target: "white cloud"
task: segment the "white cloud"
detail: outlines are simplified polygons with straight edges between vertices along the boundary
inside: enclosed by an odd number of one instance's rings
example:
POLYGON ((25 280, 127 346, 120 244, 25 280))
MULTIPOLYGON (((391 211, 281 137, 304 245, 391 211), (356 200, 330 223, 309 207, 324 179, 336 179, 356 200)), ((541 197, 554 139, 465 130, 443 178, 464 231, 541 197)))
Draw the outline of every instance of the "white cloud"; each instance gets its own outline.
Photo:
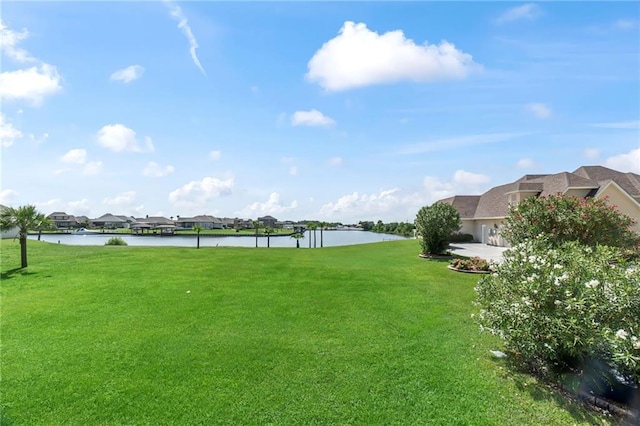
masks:
POLYGON ((588 159, 593 160, 597 160, 600 156, 601 152, 599 149, 595 148, 588 148, 584 150, 583 155, 588 159))
POLYGON ((0 113, 0 147, 6 148, 11 146, 15 140, 23 137, 22 132, 15 128, 12 123, 6 121, 4 114, 0 113))
POLYGON ((60 158, 60 161, 67 163, 84 164, 86 160, 87 153, 85 149, 71 149, 65 154, 60 158))
POLYGON ((210 152, 210 158, 215 161, 219 160, 220 159, 222 154, 221 151, 217 150, 215 150, 210 152))
POLYGON ((315 109, 307 111, 296 111, 291 117, 291 126, 317 126, 326 127, 334 125, 335 121, 331 118, 325 115, 321 112, 315 109))
POLYGON ((590 124, 591 127, 603 128, 616 129, 640 129, 640 119, 635 121, 617 122, 595 123, 590 124))
POLYGON ((15 202, 16 198, 18 194, 19 193, 14 190, 8 189, 3 189, 5 190, 0 190, 0 204, 5 205, 10 205, 15 202))
POLYGON ((532 103, 527 105, 527 109, 537 117, 542 119, 549 118, 551 115, 551 110, 546 104, 542 103, 532 103))
POLYGON ((275 215, 289 212, 297 208, 298 204, 297 200, 292 201, 289 206, 282 205, 280 199, 280 193, 274 192, 270 194, 268 201, 263 203, 259 202, 255 202, 236 213, 246 217, 258 217, 266 215, 275 215))
POLYGON ((340 166, 343 164, 343 158, 341 157, 332 157, 332 158, 328 160, 328 165, 333 166, 335 167, 340 166))
POLYGON ((150 138, 145 136, 145 146, 144 148, 139 145, 137 140, 135 131, 121 124, 109 124, 111 125, 106 125, 99 130, 97 136, 99 144, 115 152, 131 151, 134 152, 154 152, 154 147, 150 138))
POLYGON ((37 201, 33 203, 38 209, 43 211, 46 214, 56 211, 62 211, 70 214, 77 215, 88 214, 90 210, 88 198, 74 201, 66 202, 59 199, 51 199, 46 201, 37 201))
POLYGON ((413 220, 415 214, 419 208, 425 204, 426 200, 424 194, 414 193, 407 193, 399 188, 393 188, 389 189, 383 189, 377 193, 370 194, 355 192, 340 197, 337 201, 324 204, 320 210, 319 215, 328 219, 338 220, 345 222, 356 222, 360 220, 413 220))
POLYGON ((169 195, 169 199, 172 204, 177 207, 200 208, 204 208, 208 202, 214 198, 221 196, 230 195, 234 186, 234 178, 230 177, 222 179, 211 177, 206 177, 199 181, 192 181, 173 191, 169 195))
POLYGON ((0 73, 0 97, 4 99, 15 100, 25 100, 29 102, 34 106, 38 106, 42 104, 44 97, 55 94, 62 89, 61 82, 61 78, 57 71, 56 67, 46 64, 42 64, 39 66, 35 66, 25 69, 4 72, 0 73))
POLYGON ((317 83, 328 91, 341 91, 370 85, 392 83, 404 81, 424 82, 447 79, 461 79, 466 77, 475 69, 481 68, 473 60, 471 55, 456 49, 453 44, 443 41, 438 45, 432 44, 416 45, 413 40, 406 38, 401 30, 391 31, 381 35, 368 29, 366 24, 347 21, 339 31, 339 35, 325 43, 314 55, 308 63, 308 71, 305 77, 308 81, 317 83))
POLYGON ((291 166, 289 169, 289 174, 293 176, 297 175, 298 173, 298 167, 296 166, 291 166))
POLYGON ((517 167, 521 169, 530 169, 536 167, 536 164, 534 160, 530 158, 522 158, 516 163, 517 167))
POLYGON ((135 202, 136 196, 136 191, 128 191, 119 194, 112 198, 104 198, 102 202, 104 205, 111 206, 116 206, 121 207, 128 206, 135 202))
POLYGON ((626 153, 610 157, 606 159, 604 165, 607 167, 623 172, 631 172, 640 174, 640 148, 638 148, 626 153))
POLYGON ((187 39, 189 43, 189 49, 191 57, 194 63, 205 76, 206 72, 201 64, 196 51, 199 46, 186 17, 179 6, 171 4, 171 2, 165 0, 165 4, 169 7, 171 17, 178 21, 178 27, 187 39))
POLYGON ((143 176, 154 177, 160 177, 165 176, 174 172, 175 170, 172 165, 162 166, 157 163, 151 161, 147 163, 147 164, 143 171, 143 176))
POLYGON ((128 83, 135 80, 141 78, 144 72, 144 67, 137 65, 132 65, 122 69, 118 70, 111 74, 110 80, 115 81, 121 81, 124 83, 128 83))
POLYGON ((496 23, 501 24, 521 20, 527 20, 531 21, 536 19, 542 15, 542 9, 536 4, 532 3, 528 3, 523 5, 514 7, 507 10, 496 19, 496 23))
POLYGON ((93 162, 88 162, 85 166, 83 170, 83 174, 88 176, 100 174, 102 167, 102 161, 91 161, 93 162))
POLYGON ((29 36, 29 32, 25 29, 19 32, 14 31, 5 26, 1 20, 0 22, 0 48, 5 55, 15 61, 20 63, 37 61, 27 51, 19 47, 18 44, 29 36))
POLYGON ((454 174, 453 181, 458 184, 469 186, 483 184, 490 182, 490 178, 488 176, 465 171, 463 170, 457 170, 454 174))

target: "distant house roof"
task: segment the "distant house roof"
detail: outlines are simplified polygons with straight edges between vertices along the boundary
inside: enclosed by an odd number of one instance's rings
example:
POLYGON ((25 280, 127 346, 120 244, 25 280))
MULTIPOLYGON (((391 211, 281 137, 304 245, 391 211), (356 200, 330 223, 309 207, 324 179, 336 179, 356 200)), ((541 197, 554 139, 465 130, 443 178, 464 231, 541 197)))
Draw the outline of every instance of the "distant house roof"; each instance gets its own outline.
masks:
POLYGON ((174 225, 175 223, 174 221, 169 219, 165 217, 160 217, 150 216, 143 219, 135 219, 138 221, 148 223, 154 225, 174 225))
POLYGON ((597 194, 599 190, 613 181, 631 197, 640 203, 640 175, 633 173, 624 173, 601 166, 583 166, 572 172, 563 172, 555 174, 525 175, 514 182, 494 187, 490 189, 481 195, 464 196, 456 195, 439 201, 454 205, 459 212, 462 219, 474 219, 504 217, 508 215, 509 205, 509 194, 515 192, 524 192, 535 193, 539 196, 548 196, 566 193, 570 189, 589 189, 589 197, 597 194))
POLYGON ((104 222, 119 223, 126 222, 126 221, 114 215, 113 214, 107 213, 93 220, 93 222, 104 222))
POLYGON ((261 217, 259 217, 258 220, 275 220, 273 221, 277 220, 277 219, 269 215, 261 217))
POLYGON ((114 215, 117 217, 121 219, 126 222, 131 223, 135 222, 136 220, 135 218, 131 216, 121 215, 114 215))
POLYGON ((189 217, 182 217, 176 221, 179 223, 219 223, 217 224, 224 223, 220 219, 212 216, 206 215, 197 215, 199 216, 189 217))

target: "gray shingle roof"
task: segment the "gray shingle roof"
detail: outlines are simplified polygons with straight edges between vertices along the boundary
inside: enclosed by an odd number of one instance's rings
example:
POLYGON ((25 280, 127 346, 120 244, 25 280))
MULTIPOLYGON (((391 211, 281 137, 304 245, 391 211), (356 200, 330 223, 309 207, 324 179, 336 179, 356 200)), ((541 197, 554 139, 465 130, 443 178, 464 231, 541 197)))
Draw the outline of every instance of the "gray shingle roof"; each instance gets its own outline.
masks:
POLYGON ((481 195, 474 195, 472 196, 455 196, 445 199, 438 201, 440 202, 450 204, 454 206, 458 211, 462 219, 469 218, 473 218, 475 214, 481 195))

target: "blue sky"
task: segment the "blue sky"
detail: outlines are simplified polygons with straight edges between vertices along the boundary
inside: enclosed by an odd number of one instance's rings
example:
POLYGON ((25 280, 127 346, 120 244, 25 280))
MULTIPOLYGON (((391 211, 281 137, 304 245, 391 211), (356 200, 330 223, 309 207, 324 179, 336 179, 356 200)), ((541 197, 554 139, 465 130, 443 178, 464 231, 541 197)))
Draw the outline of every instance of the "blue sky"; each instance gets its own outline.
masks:
POLYGON ((2 2, 2 67, 0 72, 2 168, 0 203, 7 205, 35 204, 45 213, 58 211, 95 217, 105 214, 184 216, 200 214, 250 218, 270 214, 280 219, 316 219, 349 223, 361 220, 412 221, 419 207, 454 194, 477 194, 526 174, 571 171, 582 165, 603 165, 640 174, 640 4, 633 2, 571 3, 443 2, 371 3, 285 2, 233 3, 211 2, 2 2))

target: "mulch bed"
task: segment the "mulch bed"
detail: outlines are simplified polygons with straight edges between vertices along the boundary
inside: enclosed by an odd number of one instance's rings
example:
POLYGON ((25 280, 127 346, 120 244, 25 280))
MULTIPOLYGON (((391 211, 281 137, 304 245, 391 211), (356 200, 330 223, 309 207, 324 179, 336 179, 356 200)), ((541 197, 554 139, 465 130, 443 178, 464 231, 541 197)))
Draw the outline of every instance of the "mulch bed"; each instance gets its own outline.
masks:
POLYGON ((465 273, 480 274, 489 274, 492 272, 490 271, 483 271, 473 270, 469 270, 454 268, 453 266, 449 265, 448 264, 447 268, 454 271, 459 272, 465 273))

